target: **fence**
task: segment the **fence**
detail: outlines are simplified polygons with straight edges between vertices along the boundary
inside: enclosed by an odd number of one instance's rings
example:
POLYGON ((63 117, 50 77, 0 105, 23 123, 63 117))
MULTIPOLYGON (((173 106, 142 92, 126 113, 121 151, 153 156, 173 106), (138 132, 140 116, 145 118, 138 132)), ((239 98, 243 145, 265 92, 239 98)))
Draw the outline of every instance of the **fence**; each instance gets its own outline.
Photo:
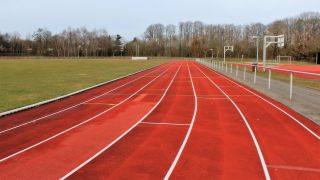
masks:
POLYGON ((226 63, 222 61, 206 59, 197 59, 196 61, 225 75, 265 94, 285 104, 311 119, 320 124, 320 74, 315 73, 284 69, 274 67, 270 66, 266 68, 266 71, 263 71, 263 67, 255 63, 251 64, 235 63, 230 62, 226 63))

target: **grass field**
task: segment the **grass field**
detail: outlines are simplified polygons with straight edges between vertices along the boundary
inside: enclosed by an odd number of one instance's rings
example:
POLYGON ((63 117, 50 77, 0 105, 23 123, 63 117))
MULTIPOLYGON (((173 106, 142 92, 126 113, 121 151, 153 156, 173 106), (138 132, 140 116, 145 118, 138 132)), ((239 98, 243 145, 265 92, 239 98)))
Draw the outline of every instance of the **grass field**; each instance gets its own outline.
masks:
POLYGON ((157 60, 141 61, 119 60, 102 60, 96 59, 92 60, 79 60, 39 59, 35 60, 31 59, 24 60, 0 59, 0 97, 1 101, 0 106, 0 112, 1 112, 31 104, 79 90, 108 80, 114 79, 118 77, 150 67, 162 64, 168 62, 168 60, 157 60))

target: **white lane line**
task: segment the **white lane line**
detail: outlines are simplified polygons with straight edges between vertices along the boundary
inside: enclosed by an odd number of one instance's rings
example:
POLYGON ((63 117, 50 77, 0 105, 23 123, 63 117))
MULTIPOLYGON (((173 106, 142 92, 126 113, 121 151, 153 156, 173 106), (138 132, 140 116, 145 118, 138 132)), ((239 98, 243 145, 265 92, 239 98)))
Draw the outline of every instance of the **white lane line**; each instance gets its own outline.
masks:
MULTIPOLYGON (((87 100, 69 107, 53 113, 46 115, 41 117, 16 126, 9 128, 5 130, 0 131, 0 134, 2 134, 9 131, 22 127, 29 124, 34 123, 38 121, 54 115, 61 113, 66 111, 84 104, 101 97, 112 92, 116 90, 132 83, 146 76, 142 76, 140 77, 135 79, 117 87, 104 93, 87 100)), ((159 70, 158 68, 146 74, 144 75, 146 75, 150 74, 159 70)))
POLYGON ((230 86, 232 85, 228 86, 218 86, 221 87, 240 87, 238 85, 234 86, 230 86))
POLYGON ((224 97, 218 98, 217 96, 217 98, 203 97, 198 97, 198 99, 212 100, 228 100, 228 98, 224 97))
POLYGON ((176 156, 167 173, 164 178, 166 180, 168 180, 170 177, 181 155, 185 147, 191 133, 195 120, 197 113, 198 105, 197 96, 194 85, 193 81, 189 67, 189 64, 187 64, 189 74, 189 78, 190 78, 193 91, 194 95, 194 103, 195 101, 194 111, 191 123, 189 127, 188 131, 182 144, 176 156))
POLYGON ((109 103, 83 103, 86 105, 99 105, 112 106, 113 106, 117 104, 109 103))
POLYGON ((151 122, 145 121, 140 123, 142 124, 157 125, 166 125, 181 126, 190 126, 190 124, 175 123, 169 123, 155 122, 151 122))
POLYGON ((261 150, 258 142, 247 120, 244 115, 240 109, 236 104, 221 88, 206 75, 197 65, 193 65, 205 76, 206 76, 209 81, 225 95, 230 101, 237 110, 241 116, 247 127, 252 138, 259 156, 262 167, 264 172, 265 178, 266 180, 270 180, 270 176, 268 171, 267 166, 265 161, 261 150))
POLYGON ((187 81, 182 80, 178 81, 175 81, 175 83, 179 82, 180 83, 190 83, 190 81, 187 81))
POLYGON ((62 180, 63 180, 69 177, 84 166, 90 162, 101 154, 109 148, 114 144, 116 143, 123 137, 127 134, 133 129, 140 123, 155 110, 162 101, 167 93, 173 82, 179 71, 180 71, 181 66, 181 64, 170 82, 163 95, 162 96, 152 109, 147 113, 135 124, 126 131, 120 136, 98 152, 90 158, 78 166, 68 173, 59 179, 62 180))
POLYGON ((246 88, 240 84, 235 81, 220 74, 206 67, 206 68, 210 70, 216 74, 217 74, 223 77, 229 81, 232 82, 247 91, 266 102, 283 113, 289 117, 310 133, 314 136, 319 140, 320 140, 320 136, 318 135, 314 132, 301 122, 284 110, 276 105, 269 101, 257 94, 246 88))
POLYGON ((268 165, 268 168, 281 169, 291 170, 300 171, 304 171, 313 172, 320 173, 320 169, 319 168, 315 168, 303 167, 295 166, 279 165, 268 165))
POLYGON ((51 140, 68 132, 84 124, 89 122, 107 112, 117 107, 125 102, 134 96, 146 87, 157 79, 168 71, 171 68, 169 68, 167 69, 157 76, 157 77, 150 81, 145 85, 137 91, 127 98, 117 104, 106 110, 84 121, 65 130, 40 142, 33 145, 29 147, 19 151, 15 153, 0 159, 0 162, 2 162, 20 154, 24 152, 42 144, 51 140))

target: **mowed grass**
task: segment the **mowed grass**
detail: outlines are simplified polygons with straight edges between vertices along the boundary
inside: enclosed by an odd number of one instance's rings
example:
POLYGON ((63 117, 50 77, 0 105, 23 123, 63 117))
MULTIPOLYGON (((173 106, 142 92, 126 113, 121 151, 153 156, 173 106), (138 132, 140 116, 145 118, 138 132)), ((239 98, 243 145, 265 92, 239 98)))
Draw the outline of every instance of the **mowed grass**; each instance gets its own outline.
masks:
POLYGON ((21 60, 2 60, 0 62, 0 97, 1 101, 0 106, 0 112, 2 112, 31 104, 66 94, 106 81, 144 69, 162 64, 168 62, 168 60, 133 61, 129 60, 77 60, 40 59, 36 60, 29 59, 21 60))

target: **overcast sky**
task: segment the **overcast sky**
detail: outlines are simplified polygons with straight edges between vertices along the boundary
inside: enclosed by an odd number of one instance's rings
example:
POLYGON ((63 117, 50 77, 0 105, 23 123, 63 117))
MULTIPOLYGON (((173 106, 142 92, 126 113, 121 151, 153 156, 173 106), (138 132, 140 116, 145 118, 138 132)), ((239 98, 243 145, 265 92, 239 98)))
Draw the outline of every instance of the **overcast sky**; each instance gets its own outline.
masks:
POLYGON ((68 27, 79 27, 86 26, 89 30, 105 28, 111 34, 120 34, 129 40, 135 36, 141 36, 148 25, 155 23, 172 24, 176 25, 181 21, 185 21, 189 20, 193 21, 198 20, 208 24, 210 23, 215 24, 221 23, 248 24, 254 22, 261 22, 265 24, 269 23, 275 20, 298 15, 303 12, 310 11, 315 11, 320 12, 320 0, 121 0, 0 0, 0 32, 20 32, 23 37, 40 27, 49 29, 54 33, 59 32, 68 27))

